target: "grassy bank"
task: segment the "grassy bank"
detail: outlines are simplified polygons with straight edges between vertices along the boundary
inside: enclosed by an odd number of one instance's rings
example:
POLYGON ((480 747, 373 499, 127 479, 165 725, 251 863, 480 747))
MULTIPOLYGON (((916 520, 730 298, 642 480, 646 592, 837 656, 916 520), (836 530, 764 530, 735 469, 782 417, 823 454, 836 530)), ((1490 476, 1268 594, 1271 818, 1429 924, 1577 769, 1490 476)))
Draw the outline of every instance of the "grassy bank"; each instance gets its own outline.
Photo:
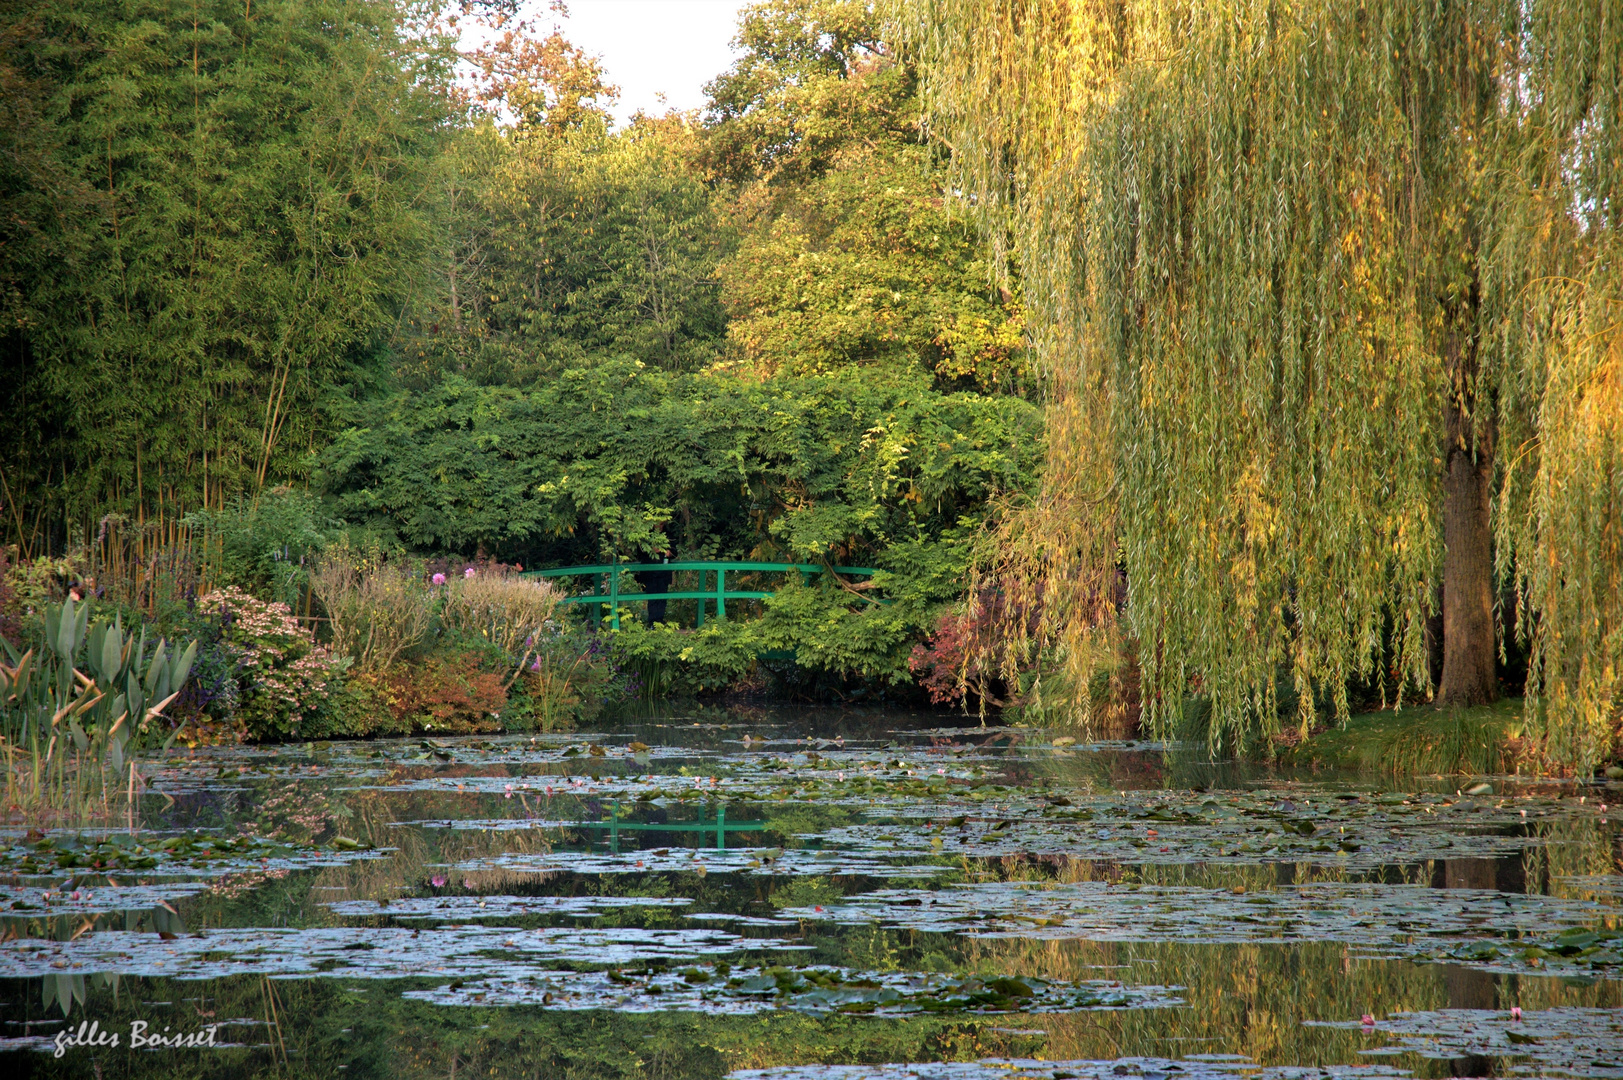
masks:
POLYGON ((1403 708, 1355 715, 1343 726, 1332 727, 1291 746, 1278 748, 1278 760, 1283 764, 1351 769, 1406 774, 1483 774, 1515 771, 1523 728, 1522 698, 1506 698, 1490 705, 1444 711, 1424 703, 1403 708))

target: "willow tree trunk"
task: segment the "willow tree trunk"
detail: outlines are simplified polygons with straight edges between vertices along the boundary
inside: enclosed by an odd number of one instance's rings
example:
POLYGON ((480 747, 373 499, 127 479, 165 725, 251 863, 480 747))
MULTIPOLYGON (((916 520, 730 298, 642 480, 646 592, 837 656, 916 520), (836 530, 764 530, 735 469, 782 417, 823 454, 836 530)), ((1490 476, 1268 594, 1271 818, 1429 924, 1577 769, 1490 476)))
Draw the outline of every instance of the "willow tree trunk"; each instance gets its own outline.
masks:
POLYGON ((1476 342, 1456 338, 1449 360, 1454 387, 1447 406, 1443 522, 1445 553, 1443 576, 1443 663, 1436 703, 1447 706, 1484 704, 1497 699, 1496 642, 1493 607, 1493 563, 1490 512, 1496 434, 1491 405, 1476 396, 1476 342))

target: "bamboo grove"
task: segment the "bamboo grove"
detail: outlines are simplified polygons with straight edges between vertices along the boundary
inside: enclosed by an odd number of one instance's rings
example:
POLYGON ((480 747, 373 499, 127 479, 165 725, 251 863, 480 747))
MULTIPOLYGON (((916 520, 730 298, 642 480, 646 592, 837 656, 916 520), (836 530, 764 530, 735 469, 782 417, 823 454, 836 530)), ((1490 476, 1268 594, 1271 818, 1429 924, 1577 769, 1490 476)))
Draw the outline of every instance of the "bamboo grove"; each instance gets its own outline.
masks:
POLYGON ((1277 729, 1281 695, 1300 700, 1304 728, 1316 702, 1346 716, 1349 683, 1411 701, 1436 689, 1440 704, 1473 704, 1493 697, 1495 664, 1520 641, 1529 653, 1528 703, 1551 759, 1587 772, 1616 742, 1623 686, 1623 8, 1603 0, 896 0, 892 12, 921 65, 926 112, 991 237, 1016 257, 1047 379, 1050 451, 1044 490, 1008 518, 991 589, 1024 645, 1001 653, 1013 665, 1041 649, 1066 661, 1075 687, 1125 637, 1137 656, 1147 719, 1166 731, 1191 690, 1210 696, 1214 740, 1277 729))

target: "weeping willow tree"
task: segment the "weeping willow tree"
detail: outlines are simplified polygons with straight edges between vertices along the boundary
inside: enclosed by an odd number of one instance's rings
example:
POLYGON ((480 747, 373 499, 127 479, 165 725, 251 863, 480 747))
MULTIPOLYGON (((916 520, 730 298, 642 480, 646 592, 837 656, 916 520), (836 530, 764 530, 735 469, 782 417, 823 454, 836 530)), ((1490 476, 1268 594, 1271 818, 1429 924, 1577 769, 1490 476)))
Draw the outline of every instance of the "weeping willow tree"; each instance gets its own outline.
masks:
POLYGON ((1191 691, 1211 700, 1214 739, 1275 730, 1281 684, 1298 693, 1304 726, 1318 700, 1347 715, 1347 684, 1357 678, 1450 705, 1492 700, 1507 622, 1530 646, 1529 711, 1544 723, 1551 758, 1588 770, 1615 746, 1623 685, 1623 254, 1618 177, 1623 167, 1623 8, 1604 0, 895 0, 900 32, 921 57, 929 112, 994 240, 1014 248, 1038 325, 1051 395, 1050 458, 1045 496, 1010 518, 997 572, 1002 588, 1041 602, 1042 616, 1016 629, 1033 648, 1058 649, 1081 679, 1111 634, 1131 637, 1141 666, 1146 719, 1163 731, 1191 691), (1441 607, 1442 675, 1434 687, 1428 664, 1427 621, 1441 607), (1106 598, 1118 566, 1127 583, 1119 618, 1106 598))

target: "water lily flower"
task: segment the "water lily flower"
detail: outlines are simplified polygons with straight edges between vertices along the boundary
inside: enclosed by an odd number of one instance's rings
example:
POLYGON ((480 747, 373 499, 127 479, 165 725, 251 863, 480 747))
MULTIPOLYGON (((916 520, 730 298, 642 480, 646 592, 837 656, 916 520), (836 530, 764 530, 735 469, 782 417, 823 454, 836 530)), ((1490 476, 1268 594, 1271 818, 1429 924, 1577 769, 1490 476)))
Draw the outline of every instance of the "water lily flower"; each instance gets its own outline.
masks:
POLYGON ((433 887, 438 888, 445 886, 447 879, 444 875, 435 875, 430 879, 430 883, 433 887))
POLYGON ((513 795, 513 786, 509 784, 505 786, 505 798, 511 799, 513 795))
POLYGON ((1375 1018, 1370 1014, 1364 1014, 1361 1019, 1362 1026, 1367 1027, 1373 1027, 1375 1024, 1375 1018))
POLYGON ((475 887, 471 878, 467 878, 465 877, 462 884, 465 889, 471 890, 475 887))
POLYGON ((1520 1021, 1522 1018, 1522 1009, 1518 1006, 1514 1006, 1511 1011, 1511 1017, 1513 1021, 1520 1021))
POLYGON ((437 572, 431 576, 431 584, 435 586, 445 585, 446 577, 444 573, 437 572))

